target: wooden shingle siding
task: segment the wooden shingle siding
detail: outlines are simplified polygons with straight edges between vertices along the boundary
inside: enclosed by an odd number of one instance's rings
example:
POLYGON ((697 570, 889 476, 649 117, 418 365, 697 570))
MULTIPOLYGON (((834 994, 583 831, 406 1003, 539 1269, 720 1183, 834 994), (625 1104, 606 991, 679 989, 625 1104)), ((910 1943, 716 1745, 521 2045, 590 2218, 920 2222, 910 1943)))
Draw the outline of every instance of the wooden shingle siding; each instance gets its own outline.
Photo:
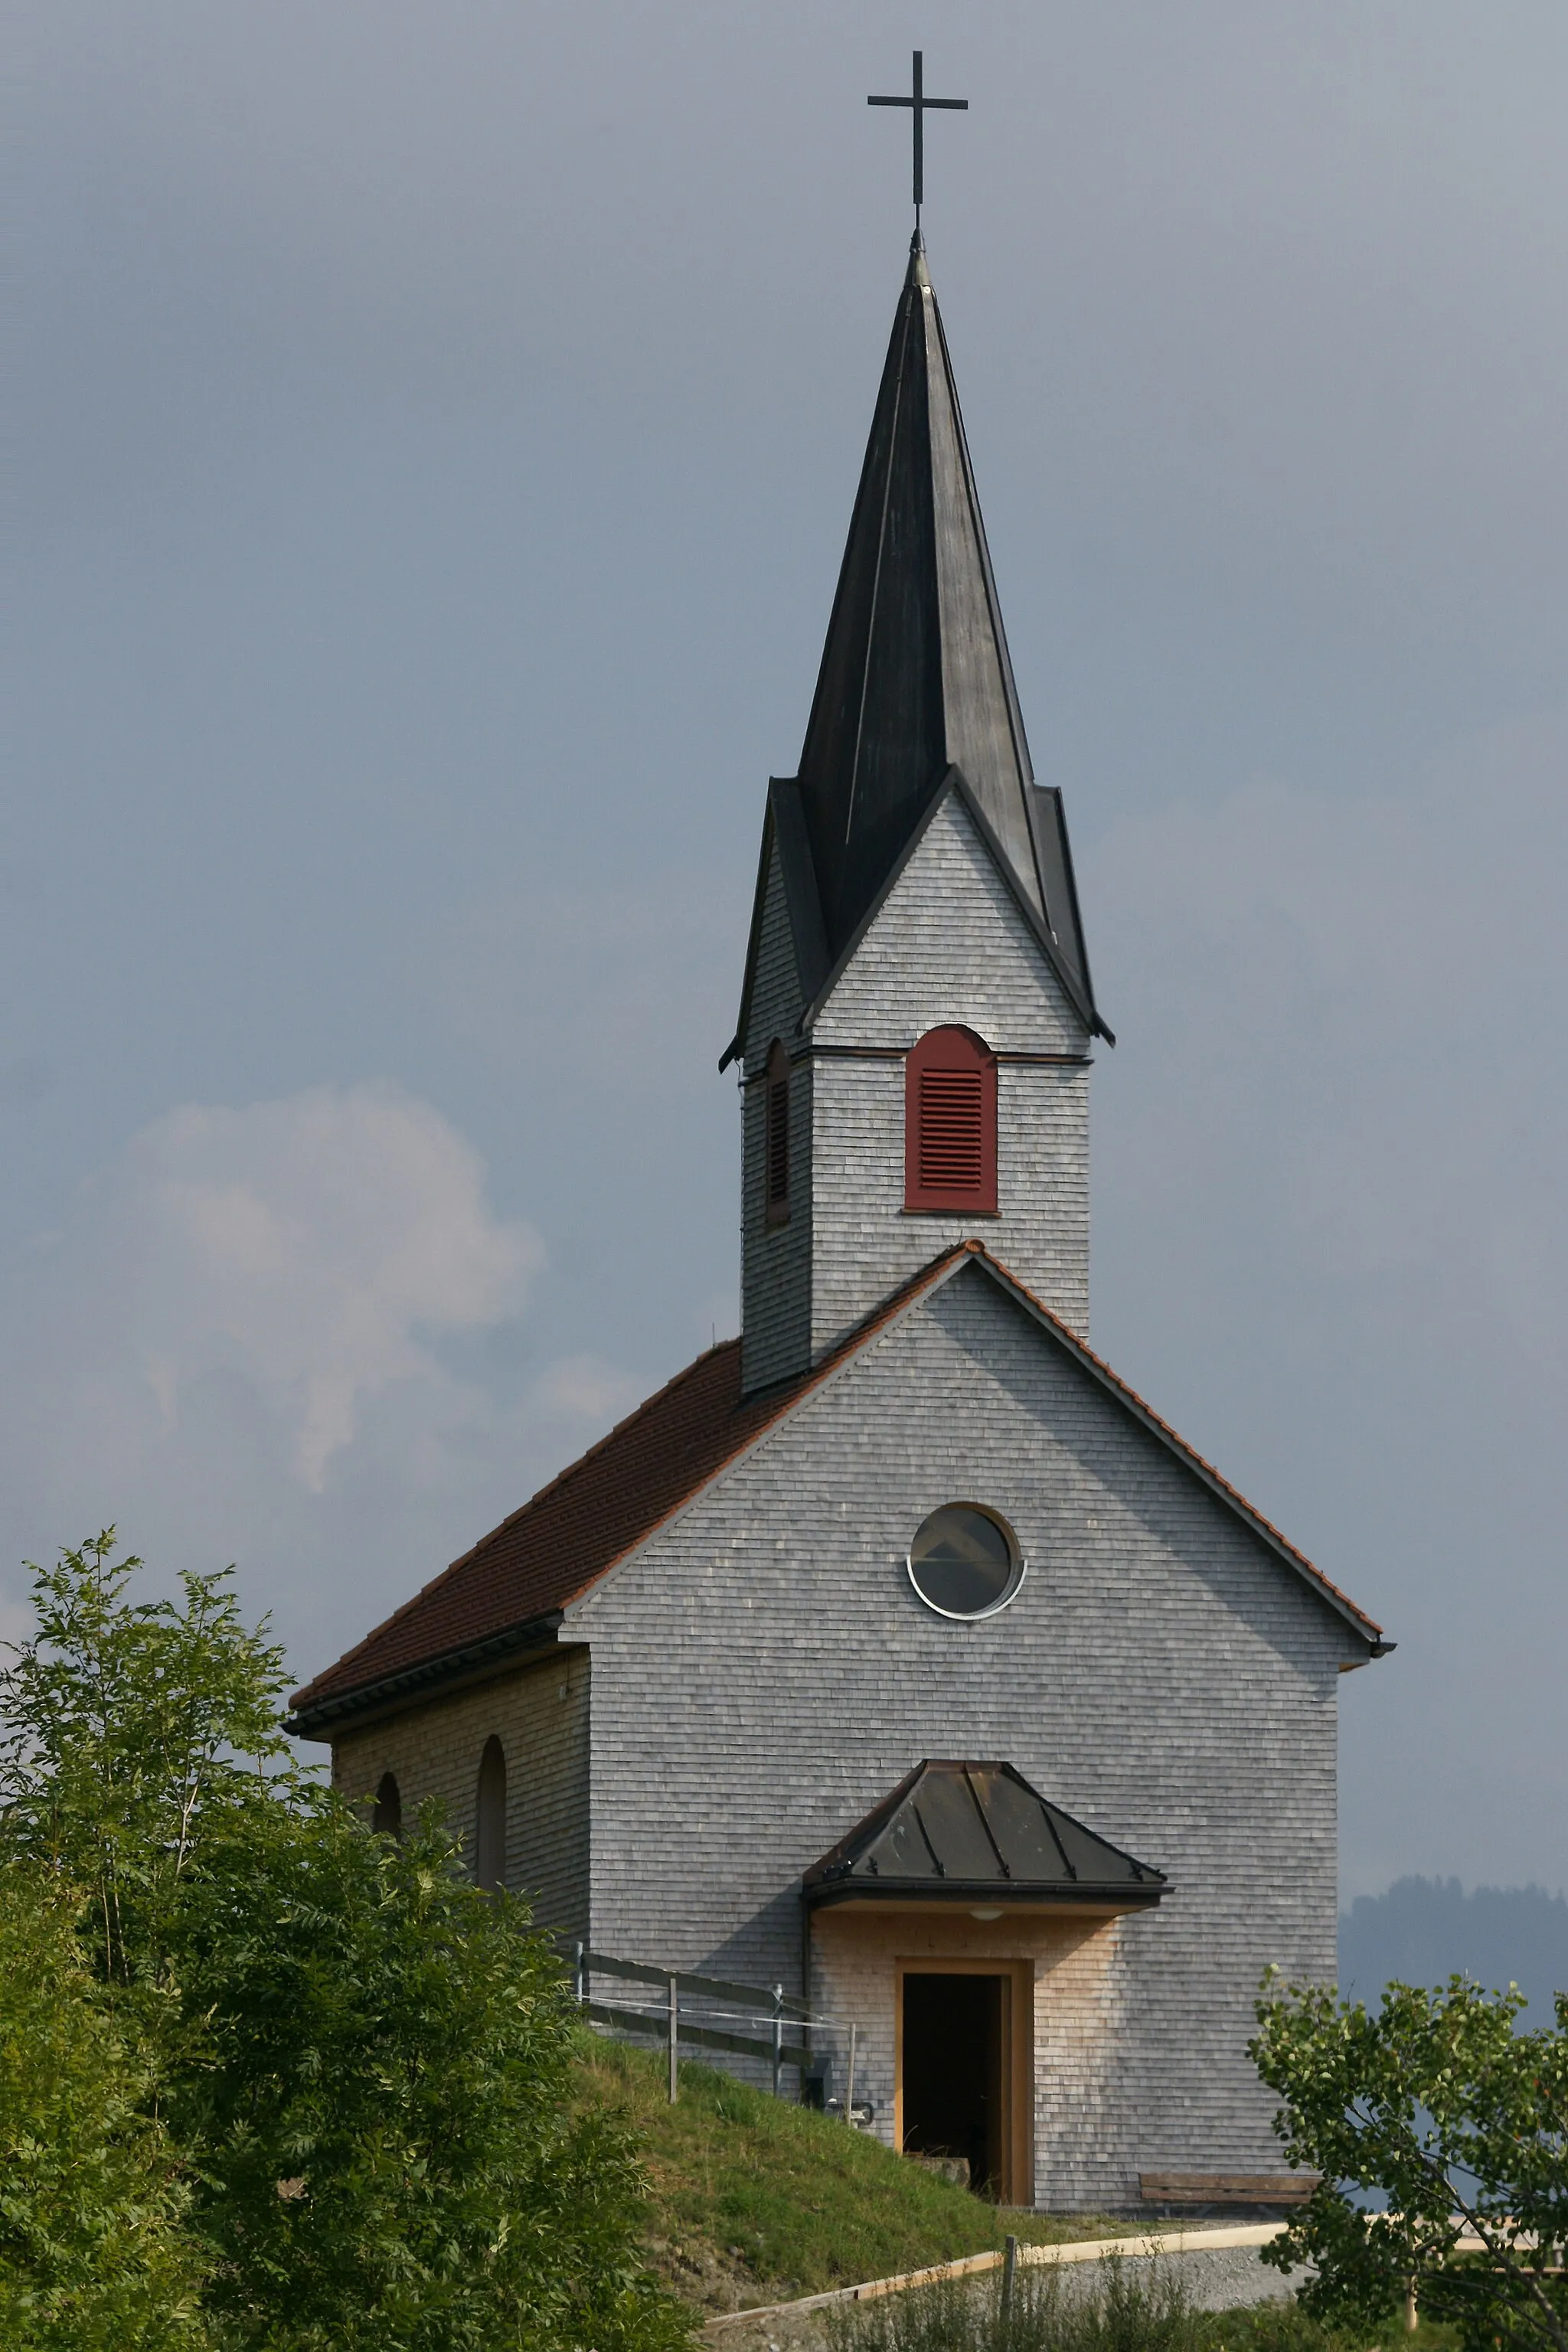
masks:
POLYGON ((790 1214, 786 1223, 770 1223, 767 1198, 768 1056, 773 1040, 792 1042, 803 1008, 778 851, 770 861, 747 1036, 743 1042, 742 1276, 744 1387, 758 1388, 803 1370, 810 1360, 812 1182, 811 1158, 813 1075, 808 1061, 795 1061, 789 1091, 790 1214))
MULTIPOLYGON (((1134 2207, 1142 2171, 1263 2173, 1277 2164, 1267 2095, 1246 2055, 1257 1985, 1268 1962, 1329 1982, 1335 1970, 1335 1751, 1339 1665, 1363 1652, 1331 1609, 975 1267, 937 1290, 816 1394, 568 1615, 595 1648, 593 1935, 604 1948, 752 1981, 802 1988, 800 1874, 923 1756, 1002 1756, 1073 1814, 1171 1875, 1160 1912, 1076 1929, 1042 1957, 1037 1979, 1036 2195, 1058 2208, 1134 2207), (902 1552, 924 1512, 958 1495, 980 1499, 1006 1515, 1030 1562, 1023 1590, 998 1616, 966 1625, 938 1620, 910 1590, 902 1552)), ((873 2032, 861 2088, 889 2118, 893 2089, 873 2032)))
POLYGON ((1086 1335, 1089 1318, 1088 1069, 1003 1064, 998 1072, 998 1213, 981 1223, 960 1212, 904 1215, 904 1076, 901 1063, 851 1064, 822 1057, 815 1063, 813 1343, 818 1356, 868 1314, 887 1290, 953 1243, 977 1233, 1028 1288, 1073 1328, 1086 1335))
POLYGON ((877 1042, 908 1049, 929 1030, 952 1022, 972 1026, 994 1051, 1087 1053, 1089 1037, 959 797, 949 793, 813 1024, 814 1039, 826 1045, 877 1042))
POLYGON ((590 1662, 587 1649, 563 1647, 535 1664, 338 1736, 333 1748, 333 1786, 353 1798, 374 1790, 389 1769, 398 1780, 405 1831, 426 1801, 436 1800, 448 1826, 463 1837, 470 1869, 473 1865, 478 1776, 487 1738, 497 1737, 505 1754, 507 1782, 505 1885, 531 1898, 537 1924, 566 1936, 588 1933, 590 1662))
MULTIPOLYGON (((1001 1061, 998 1078, 996 1214, 979 1223, 963 1213, 905 1215, 904 1066, 822 1055, 816 1066, 812 1338, 817 1354, 858 1322, 885 1292, 946 1244, 974 1232, 1032 1292, 1082 1334, 1089 1325, 1089 1069, 1081 1064, 1001 1061)), ((823 1045, 863 1037, 910 1050, 927 1031, 950 1023, 971 1027, 994 1053, 1086 1054, 1089 1041, 960 801, 952 796, 938 814, 820 1016, 814 1035, 823 1045)))
POLYGON ((960 799, 947 797, 804 1040, 795 1035, 803 1009, 779 854, 770 860, 743 1056, 742 1242, 742 1383, 748 1391, 805 1369, 865 1317, 897 1285, 950 1244, 976 1233, 1032 1291, 1081 1333, 1089 1323, 1089 1070, 1082 1062, 1007 1061, 1006 1055, 1087 1055, 1090 1040, 960 799), (969 1027, 1003 1060, 997 1073, 997 1212, 980 1220, 963 1210, 906 1215, 904 1061, 922 1034, 948 1024, 969 1027), (774 1038, 792 1044, 789 1223, 769 1225, 766 1195, 766 1065, 774 1038))

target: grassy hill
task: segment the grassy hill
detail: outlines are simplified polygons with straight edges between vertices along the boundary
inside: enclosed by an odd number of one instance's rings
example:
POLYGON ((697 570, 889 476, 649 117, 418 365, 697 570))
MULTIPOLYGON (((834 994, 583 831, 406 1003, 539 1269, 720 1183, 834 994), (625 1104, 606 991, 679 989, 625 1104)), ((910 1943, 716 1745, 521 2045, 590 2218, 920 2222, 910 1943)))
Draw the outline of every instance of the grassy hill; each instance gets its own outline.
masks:
POLYGON ((1069 2221, 1004 2210, 907 2161, 842 2123, 748 2087, 696 2063, 681 2066, 679 2101, 668 2105, 664 2057, 592 2035, 585 2036, 580 2079, 583 2097, 627 2111, 642 2134, 655 2195, 647 2243, 653 2267, 681 2294, 710 2313, 781 2300, 998 2247, 1007 2231, 1031 2242, 1114 2234, 1136 2225, 1088 2219, 1069 2221))

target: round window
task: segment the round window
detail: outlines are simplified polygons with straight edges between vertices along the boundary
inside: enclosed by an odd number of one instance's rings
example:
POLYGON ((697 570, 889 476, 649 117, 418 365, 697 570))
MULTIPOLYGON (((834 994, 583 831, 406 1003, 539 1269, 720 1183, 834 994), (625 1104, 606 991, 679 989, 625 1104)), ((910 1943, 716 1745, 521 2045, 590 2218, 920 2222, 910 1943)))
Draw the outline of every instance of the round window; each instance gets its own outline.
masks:
POLYGON ((1026 1568, 1009 1528, 997 1516, 969 1504, 952 1504, 937 1509, 922 1522, 912 1541, 908 1558, 909 1576, 918 1594, 934 1611, 948 1617, 972 1619, 990 1614, 1008 1603, 1022 1583, 1026 1568))

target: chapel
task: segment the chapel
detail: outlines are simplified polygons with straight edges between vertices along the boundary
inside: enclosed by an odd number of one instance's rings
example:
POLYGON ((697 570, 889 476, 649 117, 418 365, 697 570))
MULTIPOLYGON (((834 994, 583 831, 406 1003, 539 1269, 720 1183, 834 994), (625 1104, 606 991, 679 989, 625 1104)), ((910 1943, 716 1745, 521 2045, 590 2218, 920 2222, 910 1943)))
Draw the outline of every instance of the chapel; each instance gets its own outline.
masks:
POLYGON ((1113 1043, 1092 979, 1060 790, 1034 778, 943 328, 918 230, 897 305, 797 774, 769 782, 737 1027, 721 1065, 737 1077, 742 1126, 741 1333, 703 1354, 295 1696, 292 1727, 331 1747, 333 1777, 387 1832, 428 1797, 441 1801, 481 1884, 525 1893, 542 1927, 634 1961, 785 1989, 824 2018, 854 2020, 864 2120, 898 2149, 967 2163, 971 2180, 1007 2203, 1063 2210, 1153 2210, 1170 2195, 1249 2205, 1286 2180, 1247 2045, 1265 1967, 1332 1982, 1336 1962, 1336 1702, 1340 1676, 1388 1651, 1380 1628, 1126 1385, 1089 1346, 1089 1091, 1096 1048, 1113 1043))

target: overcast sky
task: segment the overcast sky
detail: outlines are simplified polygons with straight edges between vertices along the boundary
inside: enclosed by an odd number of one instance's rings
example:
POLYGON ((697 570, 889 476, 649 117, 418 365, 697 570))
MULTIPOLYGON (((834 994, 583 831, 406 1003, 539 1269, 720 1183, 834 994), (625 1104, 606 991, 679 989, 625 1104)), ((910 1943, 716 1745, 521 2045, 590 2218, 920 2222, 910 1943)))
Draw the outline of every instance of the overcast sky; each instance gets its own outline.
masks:
POLYGON ((737 1117, 717 1070, 735 1009, 765 777, 795 769, 908 235, 908 119, 865 107, 925 47, 929 88, 972 102, 928 125, 928 231, 1038 774, 1066 790, 1100 998, 1121 1041, 1095 1073, 1093 1338, 1116 1366, 1398 1638, 1398 1653, 1342 1686, 1346 1895, 1410 1872, 1568 1882, 1568 13, 1559 1, 862 5, 466 0, 35 1, 15 98, 21 144, 13 489, 21 567, 12 776, 0 843, 0 1607, 21 1624, 19 1562, 112 1519, 161 1571, 237 1559, 247 1608, 271 1607, 300 1677, 321 1666, 737 1316, 737 1117))

